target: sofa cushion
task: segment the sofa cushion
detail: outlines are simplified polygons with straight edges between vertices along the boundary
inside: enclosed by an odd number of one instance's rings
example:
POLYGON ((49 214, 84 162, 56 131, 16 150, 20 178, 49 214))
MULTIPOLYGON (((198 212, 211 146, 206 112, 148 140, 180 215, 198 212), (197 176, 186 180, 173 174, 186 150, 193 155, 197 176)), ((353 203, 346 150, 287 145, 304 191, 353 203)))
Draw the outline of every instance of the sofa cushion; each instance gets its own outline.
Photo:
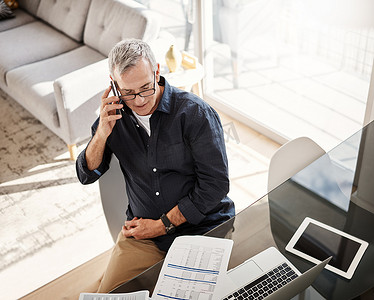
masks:
POLYGON ((83 38, 83 33, 89 6, 91 1, 91 0, 41 0, 37 13, 37 16, 64 33, 79 42, 81 42, 83 38))
POLYGON ((54 86, 57 108, 61 127, 66 128, 61 136, 67 144, 73 144, 89 138, 91 134, 90 128, 99 115, 101 97, 105 89, 109 86, 108 59, 104 59, 97 62, 60 77, 54 82, 54 86))
MULTIPOLYGON (((49 128, 53 131, 60 126, 57 111, 53 83, 55 79, 91 64, 104 59, 104 56, 86 46, 81 47, 55 57, 37 62, 17 68, 7 73, 6 79, 8 83, 8 87, 13 91, 14 97, 17 100, 38 119, 49 128)), ((61 131, 57 133, 61 136, 61 131)))
MULTIPOLYGON (((147 9, 142 5, 136 2, 129 0, 109 0, 105 1, 99 0, 92 0, 88 15, 84 36, 84 43, 99 51, 104 55, 107 56, 114 45, 118 42, 126 38, 136 38, 143 39, 148 25, 150 21, 147 14, 147 9)), ((157 35, 154 33, 153 38, 157 35)))
POLYGON ((28 12, 34 16, 36 16, 37 11, 39 6, 40 0, 18 0, 19 6, 19 7, 28 12))
POLYGON ((32 22, 36 20, 32 15, 21 9, 14 10, 15 18, 11 18, 6 20, 2 20, 0 23, 0 32, 14 28, 28 23, 32 22))
POLYGON ((34 22, 11 29, 0 33, 0 41, 12 41, 9 43, 2 43, 0 50, 0 86, 6 83, 5 78, 5 74, 9 71, 18 67, 55 56, 71 50, 81 45, 79 44, 60 32, 41 22, 34 22))

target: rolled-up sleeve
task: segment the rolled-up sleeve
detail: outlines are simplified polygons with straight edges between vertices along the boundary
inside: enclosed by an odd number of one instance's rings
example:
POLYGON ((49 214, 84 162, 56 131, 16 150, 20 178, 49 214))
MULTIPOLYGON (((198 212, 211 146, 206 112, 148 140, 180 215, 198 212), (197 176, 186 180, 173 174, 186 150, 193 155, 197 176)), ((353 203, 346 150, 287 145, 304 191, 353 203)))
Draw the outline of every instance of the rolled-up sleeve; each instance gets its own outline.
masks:
POLYGON ((194 187, 187 197, 181 198, 178 203, 179 209, 188 222, 192 224, 198 224, 213 210, 220 204, 222 199, 226 197, 229 190, 228 164, 222 126, 218 115, 211 107, 199 107, 191 120, 194 120, 189 125, 187 132, 189 132, 189 145, 193 158, 196 177, 196 181, 194 187))
POLYGON ((205 218, 205 214, 201 213, 199 209, 195 206, 194 202, 189 198, 191 197, 186 196, 179 200, 178 207, 181 212, 188 222, 192 224, 198 224, 205 218))

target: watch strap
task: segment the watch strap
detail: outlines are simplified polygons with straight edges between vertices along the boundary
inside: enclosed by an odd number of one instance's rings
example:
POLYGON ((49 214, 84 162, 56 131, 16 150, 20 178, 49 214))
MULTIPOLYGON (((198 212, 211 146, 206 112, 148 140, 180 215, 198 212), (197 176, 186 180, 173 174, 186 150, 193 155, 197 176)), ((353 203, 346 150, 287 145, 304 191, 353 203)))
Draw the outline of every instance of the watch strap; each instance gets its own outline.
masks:
POLYGON ((169 219, 165 214, 162 214, 160 218, 163 223, 165 227, 166 231, 167 234, 171 234, 175 232, 175 225, 172 224, 169 219))
POLYGON ((166 228, 170 227, 171 223, 172 224, 169 219, 165 214, 162 214, 160 218, 163 223, 165 227, 166 228))

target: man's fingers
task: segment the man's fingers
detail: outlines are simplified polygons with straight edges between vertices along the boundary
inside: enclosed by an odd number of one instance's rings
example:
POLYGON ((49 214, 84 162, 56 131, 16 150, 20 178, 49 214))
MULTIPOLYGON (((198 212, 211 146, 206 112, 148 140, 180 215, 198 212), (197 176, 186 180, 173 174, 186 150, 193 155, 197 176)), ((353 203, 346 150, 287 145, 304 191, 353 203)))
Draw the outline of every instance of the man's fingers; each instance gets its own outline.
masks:
POLYGON ((135 225, 135 224, 134 220, 130 220, 132 221, 127 221, 125 222, 125 226, 128 228, 136 226, 135 225))
POLYGON ((123 226, 122 229, 122 234, 126 237, 131 237, 132 235, 129 229, 126 228, 126 226, 123 226))
POLYGON ((122 115, 120 114, 116 114, 112 115, 109 115, 107 118, 108 122, 115 121, 122 118, 122 115))
POLYGON ((115 110, 120 109, 124 106, 121 104, 114 104, 116 103, 112 104, 103 105, 102 111, 105 113, 109 113, 107 114, 114 112, 115 114, 115 110))
POLYGON ((129 228, 127 229, 134 228, 140 225, 139 222, 142 219, 139 219, 136 217, 131 220, 125 222, 125 227, 129 228))
POLYGON ((102 103, 103 106, 110 103, 117 103, 119 100, 120 99, 116 96, 110 96, 109 98, 109 94, 111 90, 111 86, 109 86, 104 92, 101 97, 102 103))
POLYGON ((103 99, 107 98, 111 90, 111 86, 109 86, 104 92, 102 95, 102 99, 103 99))
POLYGON ((102 99, 102 105, 117 104, 119 100, 120 99, 116 96, 109 96, 111 97, 103 98, 102 99))

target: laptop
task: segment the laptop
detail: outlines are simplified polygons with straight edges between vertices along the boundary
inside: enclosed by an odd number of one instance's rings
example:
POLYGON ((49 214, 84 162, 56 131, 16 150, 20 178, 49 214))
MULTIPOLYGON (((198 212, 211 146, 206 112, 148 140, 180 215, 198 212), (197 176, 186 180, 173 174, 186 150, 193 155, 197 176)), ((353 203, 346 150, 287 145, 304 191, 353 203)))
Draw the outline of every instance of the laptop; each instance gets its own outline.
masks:
POLYGON ((286 258, 276 247, 271 247, 250 258, 238 266, 228 271, 224 286, 224 291, 222 300, 245 299, 288 300, 297 295, 310 286, 331 258, 331 257, 313 267, 302 274, 286 258))

